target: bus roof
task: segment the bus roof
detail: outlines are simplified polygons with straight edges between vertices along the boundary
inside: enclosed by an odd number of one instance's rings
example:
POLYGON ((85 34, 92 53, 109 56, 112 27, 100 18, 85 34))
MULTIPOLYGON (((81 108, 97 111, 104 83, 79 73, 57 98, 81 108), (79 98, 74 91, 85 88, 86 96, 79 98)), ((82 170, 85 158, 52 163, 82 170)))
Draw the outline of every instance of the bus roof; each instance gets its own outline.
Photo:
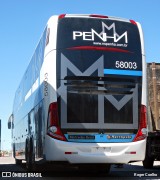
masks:
POLYGON ((59 20, 61 18, 70 17, 74 17, 81 18, 79 17, 84 18, 93 18, 106 19, 115 20, 119 21, 130 22, 134 24, 135 24, 137 23, 133 20, 130 20, 125 18, 110 16, 95 14, 62 14, 60 15, 59 16, 59 20))

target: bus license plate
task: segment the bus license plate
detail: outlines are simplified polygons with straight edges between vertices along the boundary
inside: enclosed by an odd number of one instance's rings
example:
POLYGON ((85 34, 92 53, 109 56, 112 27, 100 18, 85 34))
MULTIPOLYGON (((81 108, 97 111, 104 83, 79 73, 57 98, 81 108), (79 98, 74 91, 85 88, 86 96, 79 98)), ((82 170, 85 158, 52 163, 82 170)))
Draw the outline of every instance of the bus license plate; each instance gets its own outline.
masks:
POLYGON ((111 147, 93 147, 92 150, 93 153, 102 152, 110 152, 111 151, 111 147))

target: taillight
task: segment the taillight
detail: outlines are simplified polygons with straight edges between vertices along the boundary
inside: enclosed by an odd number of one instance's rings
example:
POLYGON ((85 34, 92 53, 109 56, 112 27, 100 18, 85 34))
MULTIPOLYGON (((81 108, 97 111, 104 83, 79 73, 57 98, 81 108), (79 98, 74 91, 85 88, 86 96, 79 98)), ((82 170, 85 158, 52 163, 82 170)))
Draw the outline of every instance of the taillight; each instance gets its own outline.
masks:
POLYGON ((90 16, 90 17, 99 18, 108 18, 108 16, 101 15, 93 14, 91 15, 90 16))
POLYGON ((67 15, 65 14, 61 14, 61 16, 60 14, 58 18, 61 19, 65 17, 67 15))
POLYGON ((62 132, 60 127, 59 124, 58 111, 57 102, 53 102, 55 103, 51 103, 49 107, 48 118, 47 134, 51 137, 59 140, 66 141, 66 139, 62 132))
POLYGON ((146 107, 147 106, 141 105, 140 119, 139 128, 136 136, 134 140, 134 142, 137 141, 144 140, 146 138, 147 134, 147 116, 146 112, 147 114, 146 107))
POLYGON ((137 25, 136 21, 132 20, 130 20, 131 23, 135 25, 137 25))

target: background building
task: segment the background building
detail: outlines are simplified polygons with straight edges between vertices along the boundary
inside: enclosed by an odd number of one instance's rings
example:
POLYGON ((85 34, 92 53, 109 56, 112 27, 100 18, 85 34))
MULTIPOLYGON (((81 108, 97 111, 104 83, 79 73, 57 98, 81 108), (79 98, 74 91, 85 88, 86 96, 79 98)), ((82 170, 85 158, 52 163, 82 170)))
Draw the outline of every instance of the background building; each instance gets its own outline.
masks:
POLYGON ((148 90, 149 104, 148 104, 151 108, 154 120, 154 126, 153 130, 160 130, 160 63, 156 63, 152 62, 154 63, 148 63, 147 66, 147 72, 148 86, 148 90))

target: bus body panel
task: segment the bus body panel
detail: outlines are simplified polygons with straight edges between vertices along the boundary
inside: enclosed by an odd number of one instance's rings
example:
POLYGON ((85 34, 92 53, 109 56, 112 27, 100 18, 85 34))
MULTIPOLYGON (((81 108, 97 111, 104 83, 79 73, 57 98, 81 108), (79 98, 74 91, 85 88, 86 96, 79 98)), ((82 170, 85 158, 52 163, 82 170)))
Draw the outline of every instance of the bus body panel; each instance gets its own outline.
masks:
POLYGON ((144 104, 147 108, 147 69, 146 71, 147 67, 145 55, 144 39, 142 28, 140 24, 140 23, 137 22, 137 24, 139 31, 141 42, 141 46, 142 62, 142 71, 143 75, 142 73, 143 78, 142 85, 142 93, 143 91, 142 96, 142 104, 144 104))
POLYGON ((52 139, 50 137, 46 137, 47 139, 47 146, 52 148, 46 150, 46 160, 57 161, 67 161, 74 164, 81 163, 128 163, 132 161, 140 161, 144 159, 144 153, 141 152, 145 151, 145 148, 146 144, 146 140, 140 141, 139 142, 125 143, 81 143, 65 142, 52 139), (54 153, 53 151, 54 148, 54 153))

